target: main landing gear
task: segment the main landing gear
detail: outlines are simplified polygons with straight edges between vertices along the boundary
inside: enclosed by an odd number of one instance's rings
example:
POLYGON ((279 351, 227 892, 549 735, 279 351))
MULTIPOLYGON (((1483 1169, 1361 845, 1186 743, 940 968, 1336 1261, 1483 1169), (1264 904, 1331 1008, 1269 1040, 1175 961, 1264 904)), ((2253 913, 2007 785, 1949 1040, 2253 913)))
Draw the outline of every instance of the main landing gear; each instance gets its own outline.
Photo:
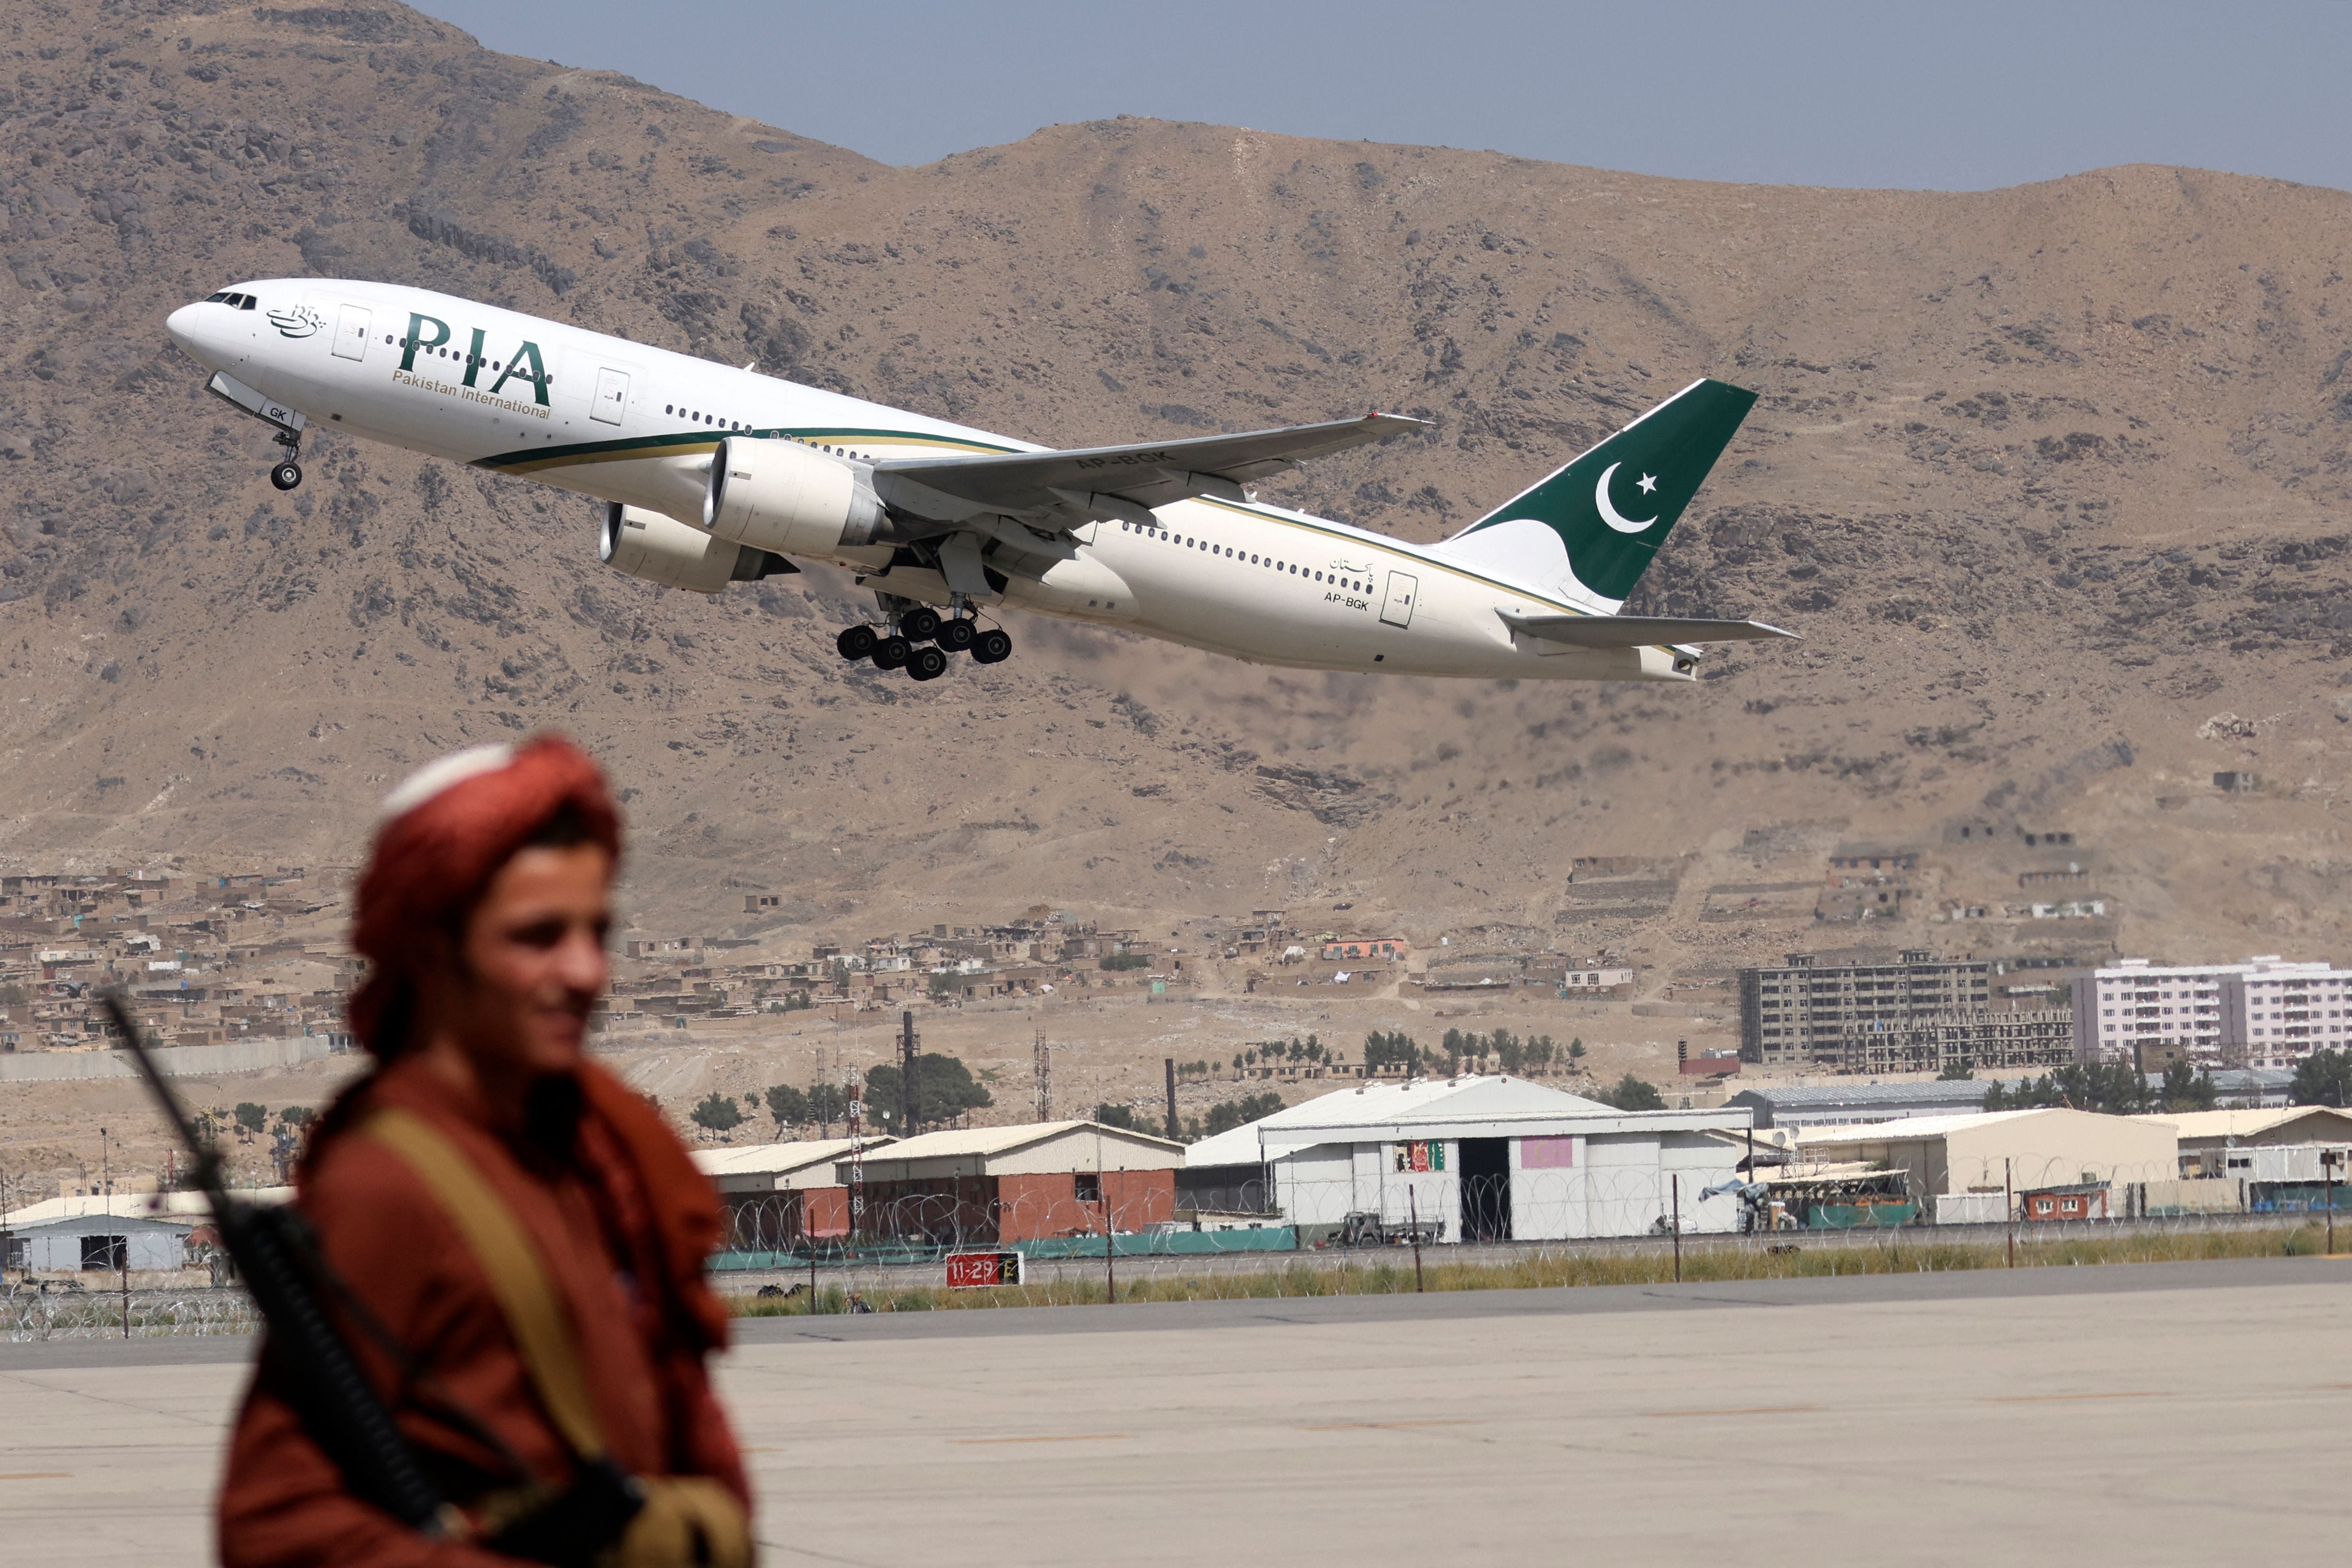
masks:
POLYGON ((1008 633, 998 627, 980 628, 972 616, 960 615, 944 618, 929 606, 919 606, 895 616, 896 630, 879 630, 865 624, 845 628, 837 636, 836 648, 845 659, 854 662, 869 659, 881 670, 906 668, 910 678, 920 682, 935 679, 946 672, 950 653, 966 652, 978 664, 995 664, 1010 657, 1013 644, 1008 633))

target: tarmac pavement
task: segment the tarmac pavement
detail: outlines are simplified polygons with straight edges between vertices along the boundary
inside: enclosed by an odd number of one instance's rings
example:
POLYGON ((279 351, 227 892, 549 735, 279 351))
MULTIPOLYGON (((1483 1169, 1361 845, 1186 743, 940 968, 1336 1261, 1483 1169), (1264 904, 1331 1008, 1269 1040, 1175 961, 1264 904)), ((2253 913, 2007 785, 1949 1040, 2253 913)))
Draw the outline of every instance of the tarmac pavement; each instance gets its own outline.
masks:
MULTIPOLYGON (((720 1373, 761 1492, 766 1564, 1173 1564, 1274 1557, 1286 1563, 1444 1563, 1508 1557, 1622 1564, 1738 1561, 2132 1563, 2332 1553, 2341 1542, 2343 1434, 2352 1417, 2352 1266, 2340 1259, 2278 1260, 1764 1282, 755 1321, 720 1373)), ((0 1346, 0 1533, 12 1561, 153 1568, 210 1561, 209 1497, 247 1348, 238 1342, 133 1341, 0 1346)))

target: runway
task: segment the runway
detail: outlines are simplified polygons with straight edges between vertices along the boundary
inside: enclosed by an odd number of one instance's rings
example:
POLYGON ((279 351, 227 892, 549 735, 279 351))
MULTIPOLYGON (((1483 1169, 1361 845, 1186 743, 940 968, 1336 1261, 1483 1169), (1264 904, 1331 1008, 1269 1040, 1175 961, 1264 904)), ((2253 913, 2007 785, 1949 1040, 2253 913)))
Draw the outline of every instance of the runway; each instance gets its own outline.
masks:
MULTIPOLYGON (((2339 1434, 2352 1415, 2352 1347, 2342 1323, 2352 1267, 2342 1260, 2284 1260, 1613 1289, 760 1321, 721 1369, 759 1488, 768 1564, 1178 1564, 1257 1555, 1313 1563, 1469 1562, 1508 1553, 1649 1564, 1798 1554, 1810 1563, 2042 1561, 2116 1564, 2331 1550, 2340 1536, 2339 1434)), ((244 1373, 236 1342, 0 1346, 0 1514, 16 1558, 157 1568, 209 1560, 208 1501, 221 1433, 244 1373)))

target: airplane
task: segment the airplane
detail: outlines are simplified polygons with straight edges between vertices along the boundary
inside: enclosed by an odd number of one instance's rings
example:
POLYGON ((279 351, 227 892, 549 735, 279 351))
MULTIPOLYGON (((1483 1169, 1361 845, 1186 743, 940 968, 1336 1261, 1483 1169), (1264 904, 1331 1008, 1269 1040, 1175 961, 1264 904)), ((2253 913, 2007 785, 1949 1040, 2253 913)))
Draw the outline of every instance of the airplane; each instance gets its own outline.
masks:
POLYGON ((1057 450, 497 307, 408 286, 328 278, 243 281, 170 313, 170 338, 212 374, 208 390, 273 428, 285 454, 269 476, 281 491, 299 486, 301 436, 313 426, 561 488, 601 501, 599 558, 631 577, 709 595, 819 561, 845 567, 876 595, 877 620, 838 633, 840 655, 927 681, 945 674, 954 653, 993 665, 1013 650, 997 612, 1014 610, 1135 633, 1268 667, 1490 679, 1692 680, 1703 644, 1794 637, 1756 621, 1622 616, 1622 604, 1738 428, 1756 394, 1702 378, 1441 543, 1421 545, 1257 500, 1255 483, 1317 457, 1428 428, 1424 421, 1383 413, 1280 429, 1057 450))

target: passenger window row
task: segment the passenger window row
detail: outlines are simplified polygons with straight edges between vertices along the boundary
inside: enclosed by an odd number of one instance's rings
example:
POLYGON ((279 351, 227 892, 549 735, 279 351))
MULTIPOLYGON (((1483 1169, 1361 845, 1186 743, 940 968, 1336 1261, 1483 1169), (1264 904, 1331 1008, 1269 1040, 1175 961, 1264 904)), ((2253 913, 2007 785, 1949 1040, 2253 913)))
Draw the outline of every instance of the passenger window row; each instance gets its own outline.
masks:
MULTIPOLYGON (((494 372, 504 370, 502 363, 498 360, 467 354, 440 344, 439 346, 421 346, 421 352, 436 356, 467 363, 472 368, 487 368, 494 372)), ((404 348, 408 346, 408 341, 387 333, 384 340, 387 344, 404 348)), ((549 375, 544 378, 546 385, 552 387, 553 377, 549 375)))
MULTIPOLYGON (((679 405, 665 405, 665 415, 709 426, 722 426, 733 432, 746 432, 754 428, 748 424, 702 411, 690 410, 679 405)), ((870 454, 819 443, 806 437, 786 436, 782 438, 810 446, 828 455, 856 458, 862 460, 874 461, 870 454)))
POLYGON ((1294 563, 1280 562, 1160 528, 1121 522, 1122 531, 1135 531, 1156 541, 1171 542, 1181 547, 1203 550, 1212 554, 1273 570, 1279 574, 1298 575, 1310 580, 1360 593, 1370 593, 1370 584, 1303 567, 1294 563))

